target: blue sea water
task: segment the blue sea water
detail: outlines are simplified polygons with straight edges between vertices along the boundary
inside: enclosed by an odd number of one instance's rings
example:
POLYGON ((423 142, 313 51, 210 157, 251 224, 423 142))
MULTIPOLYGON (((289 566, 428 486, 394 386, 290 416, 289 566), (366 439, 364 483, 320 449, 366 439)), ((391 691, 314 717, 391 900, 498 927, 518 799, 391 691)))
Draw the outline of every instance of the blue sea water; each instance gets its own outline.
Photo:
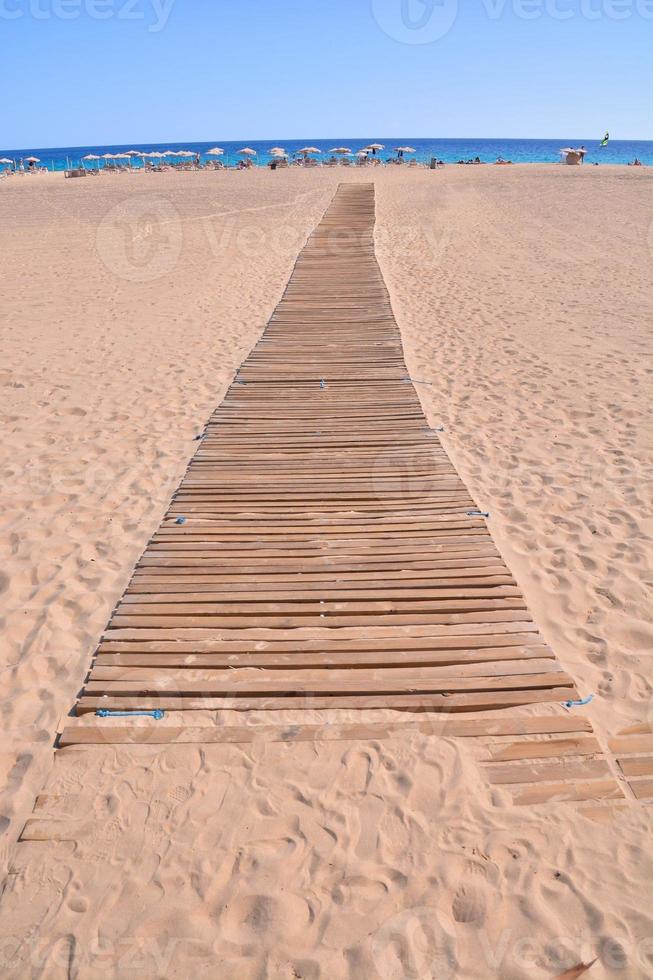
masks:
MULTIPOLYGON (((372 142, 384 144, 386 149, 378 153, 383 160, 395 156, 394 147, 408 145, 416 149, 415 159, 426 163, 434 156, 449 163, 478 156, 485 162, 493 162, 500 156, 515 163, 560 163, 559 149, 584 145, 588 151, 586 161, 591 164, 628 164, 637 157, 646 165, 653 165, 653 141, 611 141, 607 147, 600 147, 599 141, 576 137, 563 137, 554 140, 548 139, 420 139, 412 137, 384 137, 372 136, 363 138, 345 138, 262 141, 161 143, 157 144, 95 145, 91 146, 50 148, 34 147, 0 150, 0 155, 17 161, 28 156, 36 156, 48 169, 62 170, 72 165, 78 165, 84 156, 90 153, 100 156, 106 153, 117 153, 132 149, 146 152, 184 149, 199 153, 205 160, 207 151, 217 144, 226 151, 220 159, 227 165, 233 165, 241 158, 237 151, 245 145, 257 150, 254 164, 265 165, 271 160, 269 150, 276 145, 283 146, 291 157, 303 146, 314 146, 324 150, 327 157, 331 147, 346 146, 355 152, 372 142)), ((134 159, 134 165, 140 165, 139 159, 134 159)), ((87 166, 98 166, 95 162, 87 166)))

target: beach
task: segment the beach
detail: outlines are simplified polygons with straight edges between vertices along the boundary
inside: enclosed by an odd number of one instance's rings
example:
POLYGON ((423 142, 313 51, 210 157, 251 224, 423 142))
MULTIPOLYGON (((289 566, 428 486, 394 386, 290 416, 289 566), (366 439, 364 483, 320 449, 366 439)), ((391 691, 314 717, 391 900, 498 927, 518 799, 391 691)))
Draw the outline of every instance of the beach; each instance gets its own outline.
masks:
POLYGON ((2 788, 3 866, 8 882, 0 908, 5 976, 119 976, 137 968, 142 976, 215 976, 239 978, 554 977, 573 964, 599 956, 589 978, 653 975, 653 921, 645 903, 651 877, 650 810, 628 796, 623 807, 588 818, 572 806, 516 808, 478 778, 473 753, 457 741, 415 734, 378 741, 129 749, 106 746, 92 768, 80 750, 66 750, 53 766, 53 740, 81 689, 96 642, 196 448, 194 442, 283 293, 297 254, 342 181, 375 181, 376 249, 402 335, 408 368, 429 419, 478 505, 546 640, 590 704, 582 708, 603 743, 627 726, 653 722, 650 676, 653 436, 649 409, 652 390, 653 171, 527 165, 510 167, 383 168, 120 174, 66 181, 59 173, 9 178, 0 185, 2 255, 2 451, 0 600, 4 643, 2 788), (80 812, 92 806, 94 828, 73 841, 15 843, 45 786, 80 812))

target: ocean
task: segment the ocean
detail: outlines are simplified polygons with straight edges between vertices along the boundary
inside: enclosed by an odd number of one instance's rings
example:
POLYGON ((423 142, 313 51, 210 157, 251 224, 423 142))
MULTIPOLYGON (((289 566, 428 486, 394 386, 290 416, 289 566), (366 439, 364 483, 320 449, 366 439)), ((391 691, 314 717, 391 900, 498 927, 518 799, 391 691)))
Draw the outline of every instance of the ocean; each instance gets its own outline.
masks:
MULTIPOLYGON (((646 165, 653 165, 653 141, 611 141, 607 147, 600 147, 599 141, 576 137, 562 137, 558 139, 422 139, 411 137, 370 137, 363 138, 341 137, 343 138, 264 141, 259 140, 165 143, 136 143, 121 145, 97 145, 52 148, 34 147, 0 150, 0 156, 18 161, 30 156, 37 157, 48 169, 61 170, 78 164, 86 154, 101 155, 136 150, 145 152, 186 149, 199 154, 205 159, 207 150, 217 145, 224 149, 224 156, 220 158, 226 165, 234 165, 240 158, 238 150, 246 145, 257 151, 257 156, 252 159, 255 164, 266 165, 271 159, 269 151, 275 145, 282 146, 291 157, 303 146, 316 146, 327 153, 332 147, 345 146, 351 148, 354 153, 370 143, 384 144, 385 150, 379 152, 379 157, 384 160, 396 155, 393 147, 408 145, 416 149, 414 158, 421 162, 428 162, 434 156, 450 164, 479 156, 483 162, 493 162, 499 157, 518 163, 560 163, 559 150, 564 147, 586 146, 587 152, 586 162, 590 164, 629 164, 637 157, 646 165)), ((88 167, 102 166, 101 162, 87 162, 88 167)), ((134 159, 134 165, 140 165, 139 159, 134 159)))

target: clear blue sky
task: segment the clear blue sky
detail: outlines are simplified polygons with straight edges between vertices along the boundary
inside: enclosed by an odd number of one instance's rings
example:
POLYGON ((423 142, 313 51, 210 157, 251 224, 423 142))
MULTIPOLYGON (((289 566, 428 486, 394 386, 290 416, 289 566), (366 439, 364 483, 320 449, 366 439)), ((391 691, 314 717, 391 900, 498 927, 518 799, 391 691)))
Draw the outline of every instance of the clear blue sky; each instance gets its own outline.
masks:
POLYGON ((0 145, 7 147, 88 145, 137 142, 391 135, 421 137, 597 137, 608 127, 614 139, 653 139, 653 0, 341 0, 0 0, 1 81, 0 145), (414 43, 443 32, 451 19, 451 30, 429 43, 414 43))

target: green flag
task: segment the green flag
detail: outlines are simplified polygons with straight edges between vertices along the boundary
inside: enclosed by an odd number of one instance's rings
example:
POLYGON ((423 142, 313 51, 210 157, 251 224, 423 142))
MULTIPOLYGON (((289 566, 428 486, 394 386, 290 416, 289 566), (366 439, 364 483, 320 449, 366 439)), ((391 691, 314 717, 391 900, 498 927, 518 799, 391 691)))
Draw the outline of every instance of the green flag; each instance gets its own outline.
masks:
POLYGON ((600 143, 600 146, 603 147, 607 146, 609 142, 610 137, 609 132, 606 132, 606 133, 603 139, 600 143))

